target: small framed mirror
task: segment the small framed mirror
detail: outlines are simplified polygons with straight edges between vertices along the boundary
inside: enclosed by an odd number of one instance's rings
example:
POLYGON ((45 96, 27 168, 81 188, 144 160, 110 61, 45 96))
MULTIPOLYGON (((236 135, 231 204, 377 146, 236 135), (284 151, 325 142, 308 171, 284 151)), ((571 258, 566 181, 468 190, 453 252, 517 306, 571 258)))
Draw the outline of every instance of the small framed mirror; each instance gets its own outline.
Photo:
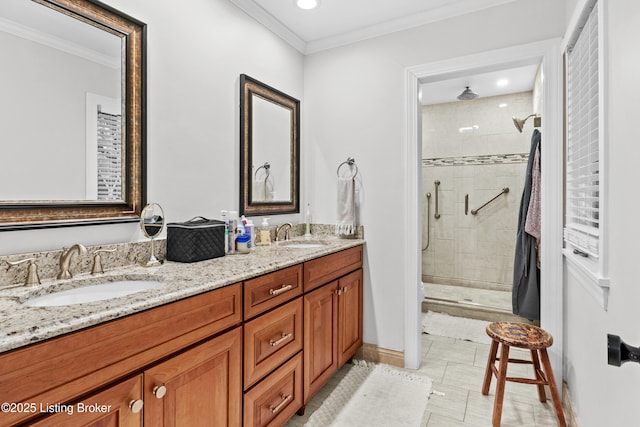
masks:
POLYGON ((141 214, 140 224, 143 234, 151 240, 151 251, 149 260, 142 263, 142 265, 148 267, 157 266, 163 263, 155 256, 154 239, 159 236, 163 229, 165 222, 163 210, 157 203, 146 204, 141 214))
POLYGON ((299 212, 299 167, 300 163, 299 154, 300 122, 299 107, 300 101, 242 73, 240 77, 240 145, 241 149, 240 162, 240 205, 239 210, 241 215, 283 214, 299 212))

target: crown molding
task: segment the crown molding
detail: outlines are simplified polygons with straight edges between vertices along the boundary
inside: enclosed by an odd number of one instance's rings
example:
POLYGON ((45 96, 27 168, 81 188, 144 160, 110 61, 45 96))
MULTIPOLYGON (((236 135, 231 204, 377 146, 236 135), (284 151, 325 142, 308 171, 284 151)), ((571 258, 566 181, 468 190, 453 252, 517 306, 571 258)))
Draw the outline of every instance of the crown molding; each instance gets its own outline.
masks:
POLYGON ((306 42, 300 38, 287 27, 251 0, 229 0, 232 3, 242 10, 248 15, 260 23, 275 34, 280 37, 301 53, 306 54, 306 42))
POLYGON ((339 35, 308 42, 304 53, 309 54, 338 47, 373 38, 417 27, 423 25, 486 9, 515 1, 516 0, 461 0, 441 7, 366 27, 347 33, 339 35))
POLYGON ((345 33, 312 41, 306 42, 252 0, 229 0, 250 16, 287 42, 301 53, 310 54, 346 45, 400 31, 474 12, 512 2, 516 0, 461 0, 427 11, 365 27, 345 33))
POLYGON ((23 25, 0 17, 0 31, 50 47, 88 60, 114 69, 120 68, 122 65, 120 57, 114 57, 100 53, 94 50, 61 38, 56 37, 28 26, 23 25))

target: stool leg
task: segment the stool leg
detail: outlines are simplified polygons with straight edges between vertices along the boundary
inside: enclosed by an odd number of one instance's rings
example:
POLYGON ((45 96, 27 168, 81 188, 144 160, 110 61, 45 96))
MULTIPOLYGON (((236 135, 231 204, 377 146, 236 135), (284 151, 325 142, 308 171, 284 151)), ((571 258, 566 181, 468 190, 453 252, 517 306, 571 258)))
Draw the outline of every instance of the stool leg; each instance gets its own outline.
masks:
POLYGON ((492 340, 491 346, 486 368, 482 392, 483 395, 488 395, 493 374, 493 370, 492 367, 495 366, 495 362, 497 353, 498 345, 498 341, 492 340))
MULTIPOLYGON (((534 370, 535 379, 544 381, 545 379, 541 373, 541 369, 538 354, 538 350, 532 348, 531 353, 534 370)), ((538 393, 540 402, 545 403, 546 401, 546 396, 544 386, 544 384, 538 384, 538 393)))
POLYGON ((507 371, 509 354, 509 346, 502 343, 501 348, 500 359, 497 382, 496 393, 494 401, 493 417, 492 421, 493 423, 493 427, 500 427, 502 411, 504 394, 507 371))
POLYGON ((546 349, 541 349, 540 354, 546 377, 551 392, 553 403, 559 422, 560 427, 565 427, 567 426, 562 407, 562 403, 559 394, 546 349))

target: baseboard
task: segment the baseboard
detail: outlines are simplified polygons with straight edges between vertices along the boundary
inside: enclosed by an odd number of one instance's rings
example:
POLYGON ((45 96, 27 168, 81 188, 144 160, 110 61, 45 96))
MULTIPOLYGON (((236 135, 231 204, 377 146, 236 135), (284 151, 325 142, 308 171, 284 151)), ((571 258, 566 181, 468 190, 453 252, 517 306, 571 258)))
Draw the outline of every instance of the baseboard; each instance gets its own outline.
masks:
POLYGON ((567 422, 568 427, 578 427, 577 418, 570 394, 566 382, 563 382, 562 392, 563 396, 562 395, 563 408, 567 422))
POLYGON ((364 343, 362 347, 358 351, 357 358, 376 363, 382 363, 398 367, 404 367, 404 353, 401 351, 392 350, 380 347, 376 345, 364 343))

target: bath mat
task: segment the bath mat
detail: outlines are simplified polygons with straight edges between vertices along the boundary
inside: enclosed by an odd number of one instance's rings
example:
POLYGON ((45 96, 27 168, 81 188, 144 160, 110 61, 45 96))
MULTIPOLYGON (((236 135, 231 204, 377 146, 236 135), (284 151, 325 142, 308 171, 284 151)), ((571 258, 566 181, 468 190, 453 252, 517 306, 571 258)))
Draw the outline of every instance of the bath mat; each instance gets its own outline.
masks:
POLYGON ((481 343, 490 344, 491 341, 485 331, 486 327, 490 322, 481 320, 458 317, 436 312, 429 311, 423 314, 422 323, 423 332, 433 335, 448 337, 470 341, 481 343))
POLYGON ((354 364, 331 392, 318 409, 313 412, 304 426, 309 427, 400 427, 404 426, 411 427, 425 426, 428 418, 426 408, 432 385, 431 379, 420 373, 403 370, 382 364, 377 364, 361 361, 354 361, 354 364))

